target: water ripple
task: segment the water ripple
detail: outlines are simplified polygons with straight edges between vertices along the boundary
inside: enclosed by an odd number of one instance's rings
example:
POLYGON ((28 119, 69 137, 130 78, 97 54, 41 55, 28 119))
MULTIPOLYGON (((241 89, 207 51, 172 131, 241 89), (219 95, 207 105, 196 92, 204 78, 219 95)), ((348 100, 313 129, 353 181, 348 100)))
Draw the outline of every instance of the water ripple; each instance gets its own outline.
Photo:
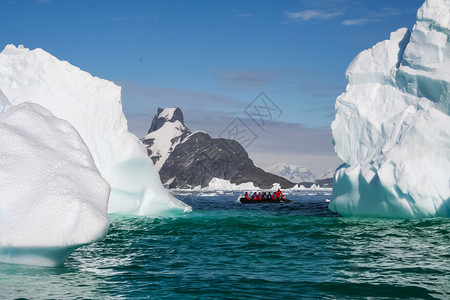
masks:
POLYGON ((186 194, 184 200, 194 207, 194 212, 175 218, 127 218, 112 216, 109 233, 104 240, 79 249, 70 257, 63 268, 41 268, 0 264, 0 299, 26 298, 115 299, 143 298, 192 299, 204 298, 209 299, 276 299, 280 298, 329 299, 403 298, 450 299, 450 253, 449 249, 450 223, 449 219, 407 220, 389 220, 342 218, 327 210, 326 195, 314 195, 291 195, 293 205, 274 205, 246 206, 235 202, 236 194, 197 197, 193 194, 186 194))

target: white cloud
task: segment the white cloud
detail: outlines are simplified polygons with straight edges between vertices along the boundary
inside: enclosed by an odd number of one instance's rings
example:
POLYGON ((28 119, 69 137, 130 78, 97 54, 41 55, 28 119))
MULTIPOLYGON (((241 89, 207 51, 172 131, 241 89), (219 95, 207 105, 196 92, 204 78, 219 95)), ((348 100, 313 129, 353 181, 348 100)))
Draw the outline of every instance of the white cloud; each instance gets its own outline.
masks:
MULTIPOLYGON (((250 119, 245 118, 243 112, 231 113, 218 110, 214 111, 207 111, 197 107, 184 106, 186 107, 179 107, 183 110, 185 125, 193 132, 198 130, 206 132, 215 138, 224 137, 219 134, 237 117, 241 117, 241 120, 246 124, 256 133, 257 137, 251 144, 246 147, 249 156, 255 163, 258 167, 265 167, 282 162, 304 166, 310 169, 315 174, 320 176, 329 169, 334 169, 342 163, 333 150, 332 137, 330 128, 309 128, 297 123, 292 123, 272 121, 266 123, 265 131, 263 131, 250 119)), ((162 105, 157 105, 149 111, 140 113, 125 113, 127 118, 130 131, 141 137, 145 135, 156 112, 156 108, 162 105)), ((170 102, 165 106, 173 106, 170 102)))
MULTIPOLYGON (((333 150, 331 128, 310 128, 297 123, 282 122, 282 119, 267 121, 263 131, 252 120, 247 118, 243 110, 247 104, 232 98, 220 95, 176 89, 151 87, 129 82, 118 82, 122 87, 122 101, 124 112, 127 118, 130 131, 141 137, 146 134, 158 107, 170 107, 177 106, 182 109, 186 126, 193 131, 205 131, 213 137, 219 137, 223 130, 237 117, 241 118, 256 134, 257 138, 246 150, 258 166, 265 166, 280 162, 284 162, 306 166, 319 176, 327 170, 335 168, 341 163, 333 150)), ((244 73, 243 78, 253 75, 244 73)))
POLYGON ((289 20, 296 22, 301 21, 308 21, 312 19, 317 19, 328 20, 342 15, 344 13, 340 12, 330 12, 322 10, 302 10, 304 11, 292 12, 285 12, 285 13, 289 20))
POLYGON ((343 0, 339 4, 337 3, 321 1, 319 6, 317 1, 311 1, 310 5, 321 8, 319 9, 310 9, 298 11, 286 11, 285 15, 290 22, 306 22, 314 19, 321 20, 330 20, 345 15, 345 20, 341 22, 342 25, 347 26, 353 26, 362 25, 375 22, 379 22, 387 18, 398 16, 402 13, 398 8, 386 7, 382 7, 377 10, 369 10, 365 7, 360 5, 361 3, 350 0, 343 0))
POLYGON ((340 24, 347 26, 363 25, 367 23, 368 23, 368 19, 364 18, 360 18, 362 19, 349 19, 345 20, 340 24))
POLYGON ((329 127, 315 128, 306 127, 301 124, 288 122, 276 121, 266 121, 264 131, 259 128, 251 119, 246 118, 243 112, 236 114, 213 111, 207 112, 199 110, 194 111, 188 108, 183 111, 186 125, 193 131, 199 130, 205 131, 213 137, 224 137, 219 134, 233 121, 235 117, 240 117, 242 121, 250 127, 257 137, 246 149, 251 159, 260 167, 266 167, 277 163, 284 162, 305 166, 312 170, 315 174, 320 175, 329 169, 334 169, 342 163, 335 153, 333 147, 331 130, 329 127))
POLYGON ((221 83, 231 88, 246 89, 263 89, 268 85, 273 83, 281 79, 291 76, 294 70, 286 69, 280 70, 258 69, 254 69, 252 70, 224 71, 216 75, 216 79, 221 83))
POLYGON ((249 18, 253 16, 252 14, 248 14, 242 13, 244 14, 237 14, 236 17, 243 18, 249 18))
POLYGON ((273 122, 267 123, 266 132, 257 131, 258 137, 247 149, 251 157, 258 166, 265 167, 269 165, 284 162, 305 166, 311 170, 317 175, 323 174, 327 169, 334 169, 342 163, 333 150, 331 128, 309 128, 297 123, 273 122))
POLYGON ((187 106, 200 106, 206 103, 223 108, 232 108, 238 105, 244 106, 244 103, 230 97, 215 94, 171 88, 165 88, 142 85, 134 82, 124 81, 119 81, 116 83, 122 87, 122 98, 131 101, 133 99, 141 103, 153 103, 156 105, 162 105, 159 103, 173 103, 170 105, 187 106))
POLYGON ((384 19, 400 15, 401 13, 398 9, 394 8, 390 8, 384 7, 377 11, 368 11, 365 16, 357 18, 352 18, 344 20, 341 24, 347 26, 351 26, 364 25, 368 23, 375 22, 379 22, 384 20, 384 19))
POLYGON ((145 20, 146 18, 142 16, 137 16, 131 17, 127 16, 129 17, 116 17, 111 20, 119 22, 134 21, 145 20))
MULTIPOLYGON (((217 110, 224 111, 232 111, 241 107, 245 107, 245 103, 229 97, 215 94, 178 89, 147 86, 132 82, 123 81, 115 82, 122 87, 122 101, 124 113, 128 116, 130 131, 141 137, 145 134, 158 107, 171 107, 178 106, 185 112, 195 107, 204 108, 205 106, 212 107, 217 110)), ((209 110, 205 108, 201 111, 205 114, 209 110)))

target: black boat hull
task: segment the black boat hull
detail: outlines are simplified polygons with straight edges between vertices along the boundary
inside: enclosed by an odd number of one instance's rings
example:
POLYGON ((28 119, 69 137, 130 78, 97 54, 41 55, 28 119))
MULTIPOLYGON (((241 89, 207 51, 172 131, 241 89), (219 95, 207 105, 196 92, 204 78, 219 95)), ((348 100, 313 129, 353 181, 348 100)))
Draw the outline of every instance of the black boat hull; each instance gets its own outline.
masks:
POLYGON ((290 203, 291 201, 292 200, 284 199, 278 199, 274 200, 270 199, 254 200, 244 198, 240 198, 240 202, 243 203, 290 203))

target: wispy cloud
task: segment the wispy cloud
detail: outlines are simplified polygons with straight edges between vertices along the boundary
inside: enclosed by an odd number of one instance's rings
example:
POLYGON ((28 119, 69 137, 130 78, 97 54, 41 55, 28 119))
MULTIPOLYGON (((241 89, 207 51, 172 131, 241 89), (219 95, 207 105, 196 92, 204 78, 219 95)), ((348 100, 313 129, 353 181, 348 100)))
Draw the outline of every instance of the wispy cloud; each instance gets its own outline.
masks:
POLYGON ((333 99, 333 106, 334 104, 334 99, 344 91, 347 83, 344 74, 326 69, 318 68, 303 68, 298 71, 298 76, 294 78, 295 80, 292 87, 292 92, 297 93, 301 93, 302 95, 306 95, 310 97, 326 99, 333 99))
POLYGON ((236 17, 243 18, 249 18, 253 16, 252 14, 247 13, 243 13, 241 14, 237 14, 236 17))
POLYGON ((329 20, 341 17, 344 20, 340 23, 345 26, 353 26, 364 25, 370 23, 383 21, 388 18, 400 15, 402 12, 399 8, 387 7, 382 7, 376 10, 369 10, 366 5, 363 5, 360 1, 350 0, 317 1, 311 0, 313 1, 304 0, 303 2, 311 8, 298 11, 285 11, 285 15, 289 22, 305 22, 313 20, 329 20))
POLYGON ((368 23, 375 22, 379 22, 387 18, 399 15, 402 13, 397 9, 395 8, 391 8, 385 7, 378 11, 370 11, 366 13, 364 17, 350 18, 345 20, 341 22, 342 25, 349 26, 353 26, 364 25, 368 23))
POLYGON ((281 162, 286 162, 306 166, 319 176, 327 169, 333 169, 342 164, 333 151, 331 128, 309 128, 297 123, 277 122, 268 122, 267 130, 264 134, 260 134, 258 139, 247 148, 249 154, 256 164, 263 167, 281 162), (273 145, 277 145, 276 150, 272 147, 267 147, 268 144, 273 145))
MULTIPOLYGON (((316 175, 320 175, 327 170, 335 168, 342 163, 337 157, 333 150, 331 128, 310 128, 298 123, 268 121, 265 133, 257 130, 258 129, 251 119, 243 117, 242 120, 253 130, 258 133, 258 138, 250 145, 246 148, 250 157, 258 166, 263 167, 283 162, 305 166, 312 170, 316 175), (266 145, 278 145, 275 147, 269 147, 266 145)), ((221 132, 238 116, 242 117, 241 113, 224 112, 219 110, 213 111, 205 111, 198 107, 181 107, 184 115, 184 120, 187 127, 192 131, 204 131, 216 138, 220 136, 221 132)), ((155 113, 157 106, 153 110, 146 113, 140 112, 130 113, 125 111, 127 118, 130 131, 141 137, 145 136, 155 113)))
POLYGON ((122 86, 123 98, 135 99, 137 98, 141 99, 145 103, 154 103, 155 105, 159 105, 159 103, 166 103, 166 106, 181 106, 204 105, 205 103, 214 106, 214 103, 223 107, 225 106, 231 108, 237 105, 244 105, 239 101, 229 97, 201 92, 178 89, 155 87, 142 85, 132 82, 121 81, 117 83, 122 86))
MULTIPOLYGON (((232 111, 238 108, 245 107, 245 103, 226 96, 194 91, 178 89, 147 86, 133 82, 123 81, 115 82, 122 87, 122 97, 123 109, 128 118, 128 123, 131 131, 137 135, 142 137, 147 131, 151 121, 158 107, 172 107, 176 106, 180 107, 183 111, 190 110, 194 107, 212 107, 225 114, 225 111, 232 111)), ((204 108, 203 112, 205 115, 208 110, 204 108)))
POLYGON ((51 2, 53 0, 35 0, 39 3, 47 4, 51 2))
POLYGON ((304 21, 308 21, 312 19, 316 19, 327 20, 335 18, 339 16, 343 15, 343 13, 337 11, 333 12, 322 10, 302 10, 304 11, 292 12, 288 12, 290 11, 285 12, 285 14, 289 20, 295 22, 304 21))
POLYGON ((113 21, 118 22, 134 21, 145 20, 146 18, 142 16, 138 16, 132 17, 126 16, 128 17, 116 17, 112 19, 113 21))
POLYGON ((369 17, 376 18, 380 19, 383 18, 399 15, 403 13, 396 8, 383 7, 380 11, 374 11, 369 13, 369 17))
MULTIPOLYGON (((245 118, 241 109, 247 104, 228 97, 205 93, 177 89, 150 87, 131 82, 118 82, 122 87, 123 109, 128 121, 129 130, 139 137, 145 136, 158 107, 170 107, 177 106, 181 108, 183 112, 186 126, 193 131, 205 131, 214 137, 218 137, 223 130, 237 117, 241 117, 253 130, 257 131, 258 129, 252 120, 245 118), (209 107, 214 109, 203 109, 207 102, 209 107)), ((246 149, 252 158, 258 166, 265 166, 279 162, 285 162, 303 165, 309 168, 319 175, 328 169, 335 167, 341 163, 333 151, 331 131, 329 128, 310 128, 298 123, 271 121, 267 123, 265 133, 258 131, 258 139, 246 149), (276 149, 266 146, 276 144, 276 149)))
POLYGON ((363 25, 369 22, 370 21, 366 18, 361 18, 359 19, 350 19, 344 20, 341 24, 346 26, 363 25))
MULTIPOLYGON (((329 127, 325 128, 310 128, 298 123, 275 121, 267 121, 266 132, 261 132, 251 119, 246 118, 239 114, 225 113, 221 111, 212 111, 207 113, 201 110, 190 108, 183 110, 185 123, 193 131, 205 131, 213 137, 219 137, 221 132, 238 116, 242 117, 242 121, 250 127, 258 136, 256 140, 246 148, 250 157, 259 166, 263 167, 281 162, 285 162, 305 166, 309 168, 319 176, 326 170, 335 168, 342 163, 337 157, 333 149, 331 130, 329 127), (267 145, 278 145, 275 147, 267 147, 267 145)), ((152 119, 147 118, 147 129, 152 119)))
POLYGON ((295 86, 294 85, 294 90, 301 92, 301 93, 312 97, 323 98, 327 98, 334 99, 342 93, 345 89, 345 85, 340 85, 339 83, 335 82, 321 80, 309 79, 304 79, 295 86))
POLYGON ((250 70, 228 71, 223 72, 218 74, 216 78, 219 82, 227 86, 232 88, 245 89, 261 89, 272 83, 273 83, 284 77, 288 76, 293 73, 293 70, 250 70))

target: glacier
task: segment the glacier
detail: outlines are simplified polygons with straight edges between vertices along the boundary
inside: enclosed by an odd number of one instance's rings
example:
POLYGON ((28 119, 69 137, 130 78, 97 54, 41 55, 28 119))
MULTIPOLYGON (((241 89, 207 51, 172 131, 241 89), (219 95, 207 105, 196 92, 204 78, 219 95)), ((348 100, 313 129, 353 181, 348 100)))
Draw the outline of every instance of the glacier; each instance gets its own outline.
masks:
POLYGON ((334 176, 332 198, 329 205, 330 209, 344 216, 403 218, 450 217, 450 46, 450 0, 426 0, 417 13, 417 20, 411 32, 405 28, 399 29, 390 35, 390 39, 379 43, 371 48, 360 53, 349 65, 346 74, 349 83, 346 90, 336 101, 336 116, 331 125, 336 153, 344 163, 336 171, 334 176))
POLYGON ((0 149, 0 262, 47 266, 61 266, 72 251, 81 246, 103 238, 106 234, 109 224, 107 214, 107 207, 110 191, 110 187, 100 174, 88 149, 76 130, 67 121, 57 118, 40 105, 29 102, 11 106, 4 95, 0 92, 0 133, 2 143, 0 149))
MULTIPOLYGON (((21 46, 7 45, 0 55, 0 88, 13 107, 25 102, 30 102, 38 104, 43 107, 56 117, 68 121, 77 131, 87 146, 101 175, 105 178, 111 187, 111 192, 108 208, 108 213, 156 216, 189 211, 191 208, 169 194, 162 185, 159 176, 147 154, 146 150, 137 137, 128 131, 127 122, 122 110, 121 97, 121 88, 112 82, 95 77, 65 61, 60 60, 41 49, 30 50, 21 46)), ((1 107, 5 106, 0 97, 0 113, 4 111, 1 107)))

